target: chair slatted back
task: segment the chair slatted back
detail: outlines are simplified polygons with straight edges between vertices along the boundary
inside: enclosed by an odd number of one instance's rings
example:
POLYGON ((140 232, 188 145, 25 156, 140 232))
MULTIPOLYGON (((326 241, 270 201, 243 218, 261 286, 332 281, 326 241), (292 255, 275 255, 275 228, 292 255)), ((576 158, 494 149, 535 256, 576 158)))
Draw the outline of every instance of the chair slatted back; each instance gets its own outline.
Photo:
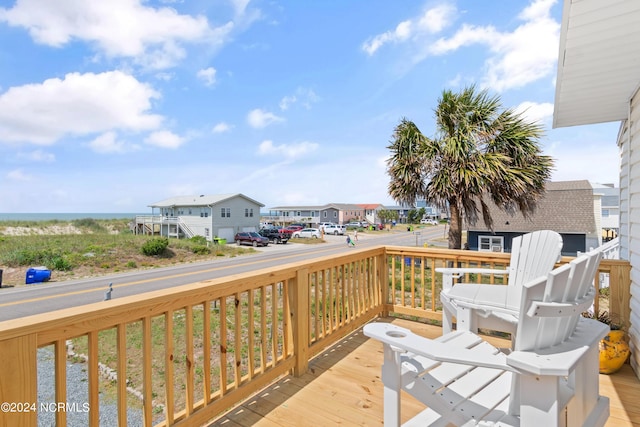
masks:
POLYGON ((591 304, 595 295, 595 290, 592 285, 594 275, 601 257, 601 251, 592 251, 577 258, 571 262, 554 269, 544 277, 540 277, 525 284, 522 289, 520 314, 514 350, 538 350, 550 347, 561 343, 568 339, 573 332, 584 307, 591 304), (544 310, 535 310, 539 306, 544 306, 544 310))
POLYGON ((546 274, 551 271, 560 258, 561 251, 563 244, 562 237, 556 232, 549 230, 540 230, 517 237, 513 239, 509 270, 508 284, 511 285, 521 286, 529 281, 546 274))

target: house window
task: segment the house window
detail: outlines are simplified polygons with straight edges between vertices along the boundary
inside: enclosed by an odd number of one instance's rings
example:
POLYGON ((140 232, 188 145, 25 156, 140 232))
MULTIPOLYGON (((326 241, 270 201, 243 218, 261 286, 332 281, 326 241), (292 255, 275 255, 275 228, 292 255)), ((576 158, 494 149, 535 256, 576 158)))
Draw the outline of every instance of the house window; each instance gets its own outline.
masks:
POLYGON ((230 218, 231 216, 230 208, 223 208, 225 207, 221 208, 221 217, 224 218, 230 218))
POLYGON ((326 218, 327 218, 327 212, 325 212, 327 211, 323 212, 323 217, 326 218))
POLYGON ((478 251, 503 252, 504 250, 504 236, 478 236, 478 244, 479 242, 478 251))
POLYGON ((205 233, 205 237, 209 237, 209 228, 206 228, 204 229, 205 233))
POLYGON ((336 213, 335 211, 333 216, 335 217, 333 218, 337 218, 338 214, 337 210, 336 213))
POLYGON ((249 211, 249 217, 253 217, 254 216, 253 212, 253 208, 252 207, 249 211))
POLYGON ((296 214, 296 216, 300 217, 301 216, 301 212, 299 211, 297 211, 296 214))
POLYGON ((253 209, 251 208, 252 209, 248 208, 245 208, 245 217, 253 217, 253 209))

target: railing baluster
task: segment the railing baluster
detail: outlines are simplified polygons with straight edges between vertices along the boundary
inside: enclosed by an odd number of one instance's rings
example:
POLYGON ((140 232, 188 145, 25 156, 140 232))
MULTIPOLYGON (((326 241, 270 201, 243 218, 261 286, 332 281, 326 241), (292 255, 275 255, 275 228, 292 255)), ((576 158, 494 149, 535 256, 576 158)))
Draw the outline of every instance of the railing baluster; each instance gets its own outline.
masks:
POLYGON ((207 406, 211 399, 211 324, 211 302, 208 300, 203 303, 203 384, 204 406, 207 406))
POLYGON ((142 320, 142 348, 143 352, 142 356, 143 376, 143 413, 144 425, 147 427, 151 427, 153 421, 152 417, 153 411, 153 395, 152 372, 152 363, 151 350, 152 346, 151 331, 151 319, 149 316, 145 316, 142 320))
POLYGON ((220 317, 220 384, 220 393, 221 397, 225 395, 227 391, 228 380, 227 377, 227 360, 228 356, 227 349, 227 305, 226 298, 220 298, 220 309, 219 313, 220 317))
POLYGON ((234 312, 234 354, 234 376, 235 390, 240 387, 242 380, 242 333, 243 329, 242 324, 242 310, 241 297, 240 293, 236 293, 234 296, 235 311, 234 312))
POLYGON ((255 352, 254 345, 255 347, 255 336, 254 338, 255 323, 254 314, 255 316, 254 307, 254 290, 248 290, 248 311, 247 315, 248 327, 248 336, 247 340, 248 352, 248 377, 250 381, 255 375, 255 362, 254 358, 255 352))
POLYGON ((89 404, 90 408, 89 413, 89 425, 92 427, 99 427, 99 389, 98 368, 99 364, 98 349, 98 332, 95 330, 88 333, 88 375, 89 397, 89 404))
MULTIPOLYGON (((55 390, 56 402, 67 402, 67 374, 66 376, 67 351, 66 340, 60 339, 55 342, 55 390)), ((61 426, 66 426, 67 422, 66 411, 56 411, 56 425, 61 426)))
POLYGON ((193 412, 194 402, 194 381, 195 363, 193 345, 194 345, 193 310, 191 305, 187 305, 185 308, 185 354, 186 370, 185 374, 186 378, 186 388, 185 392, 186 396, 186 400, 185 407, 187 414, 191 414, 193 412))
POLYGON ((165 328, 164 335, 165 361, 164 359, 165 369, 164 381, 165 383, 165 413, 167 422, 169 425, 173 423, 175 414, 174 397, 174 339, 173 335, 174 317, 174 310, 170 310, 164 313, 164 324, 165 328))
POLYGON ((116 328, 117 365, 117 390, 118 412, 118 425, 121 427, 127 426, 127 349, 126 324, 122 323, 119 323, 116 328))

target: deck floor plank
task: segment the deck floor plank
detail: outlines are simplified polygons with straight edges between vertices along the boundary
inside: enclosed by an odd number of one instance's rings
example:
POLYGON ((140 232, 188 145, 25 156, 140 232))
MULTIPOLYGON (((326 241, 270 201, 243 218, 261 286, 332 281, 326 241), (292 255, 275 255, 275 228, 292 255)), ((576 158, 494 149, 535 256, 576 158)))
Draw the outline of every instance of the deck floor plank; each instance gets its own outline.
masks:
MULTIPOLYGON (((319 355, 310 362, 308 372, 297 379, 288 375, 218 419, 206 425, 210 427, 226 427, 247 426, 274 427, 335 425, 348 426, 381 426, 383 422, 383 386, 380 378, 382 361, 382 345, 378 342, 367 338, 359 330, 319 355)), ((640 383, 630 365, 626 365, 615 375, 600 375, 601 394, 608 396, 611 402, 611 415, 605 427, 640 427, 640 383)), ((434 338, 441 334, 441 327, 404 320, 394 319, 393 323, 406 327, 423 336, 434 338)), ((403 397, 402 421, 405 422, 424 409, 423 405, 405 393, 403 397)), ((486 339, 494 345, 508 347, 509 341, 492 337, 486 339)))

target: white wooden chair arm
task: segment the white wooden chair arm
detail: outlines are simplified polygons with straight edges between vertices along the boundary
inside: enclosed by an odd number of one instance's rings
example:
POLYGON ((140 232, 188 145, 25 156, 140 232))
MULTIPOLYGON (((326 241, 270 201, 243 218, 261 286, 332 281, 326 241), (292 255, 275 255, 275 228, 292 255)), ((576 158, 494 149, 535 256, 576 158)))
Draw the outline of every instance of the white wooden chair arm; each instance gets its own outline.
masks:
POLYGON ((448 362, 467 365, 514 371, 514 369, 506 364, 506 355, 495 351, 495 349, 471 332, 454 332, 445 336, 446 340, 431 340, 415 334, 407 329, 387 323, 371 323, 364 326, 364 335, 376 339, 390 346, 396 351, 408 352, 441 362, 448 362), (483 341, 472 348, 466 348, 465 344, 483 341), (485 348, 489 351, 481 351, 485 348))
POLYGON ((537 316, 544 317, 569 317, 578 313, 582 313, 588 310, 593 304, 595 289, 592 288, 587 294, 586 296, 579 301, 571 303, 557 303, 533 302, 526 314, 531 317, 537 316))
POLYGON ((570 339, 559 345, 535 352, 531 351, 515 351, 506 356, 506 363, 519 371, 529 373, 534 375, 565 376, 569 375, 581 358, 590 348, 597 347, 598 343, 609 331, 608 326, 596 320, 582 318, 579 322, 573 334, 570 339))

